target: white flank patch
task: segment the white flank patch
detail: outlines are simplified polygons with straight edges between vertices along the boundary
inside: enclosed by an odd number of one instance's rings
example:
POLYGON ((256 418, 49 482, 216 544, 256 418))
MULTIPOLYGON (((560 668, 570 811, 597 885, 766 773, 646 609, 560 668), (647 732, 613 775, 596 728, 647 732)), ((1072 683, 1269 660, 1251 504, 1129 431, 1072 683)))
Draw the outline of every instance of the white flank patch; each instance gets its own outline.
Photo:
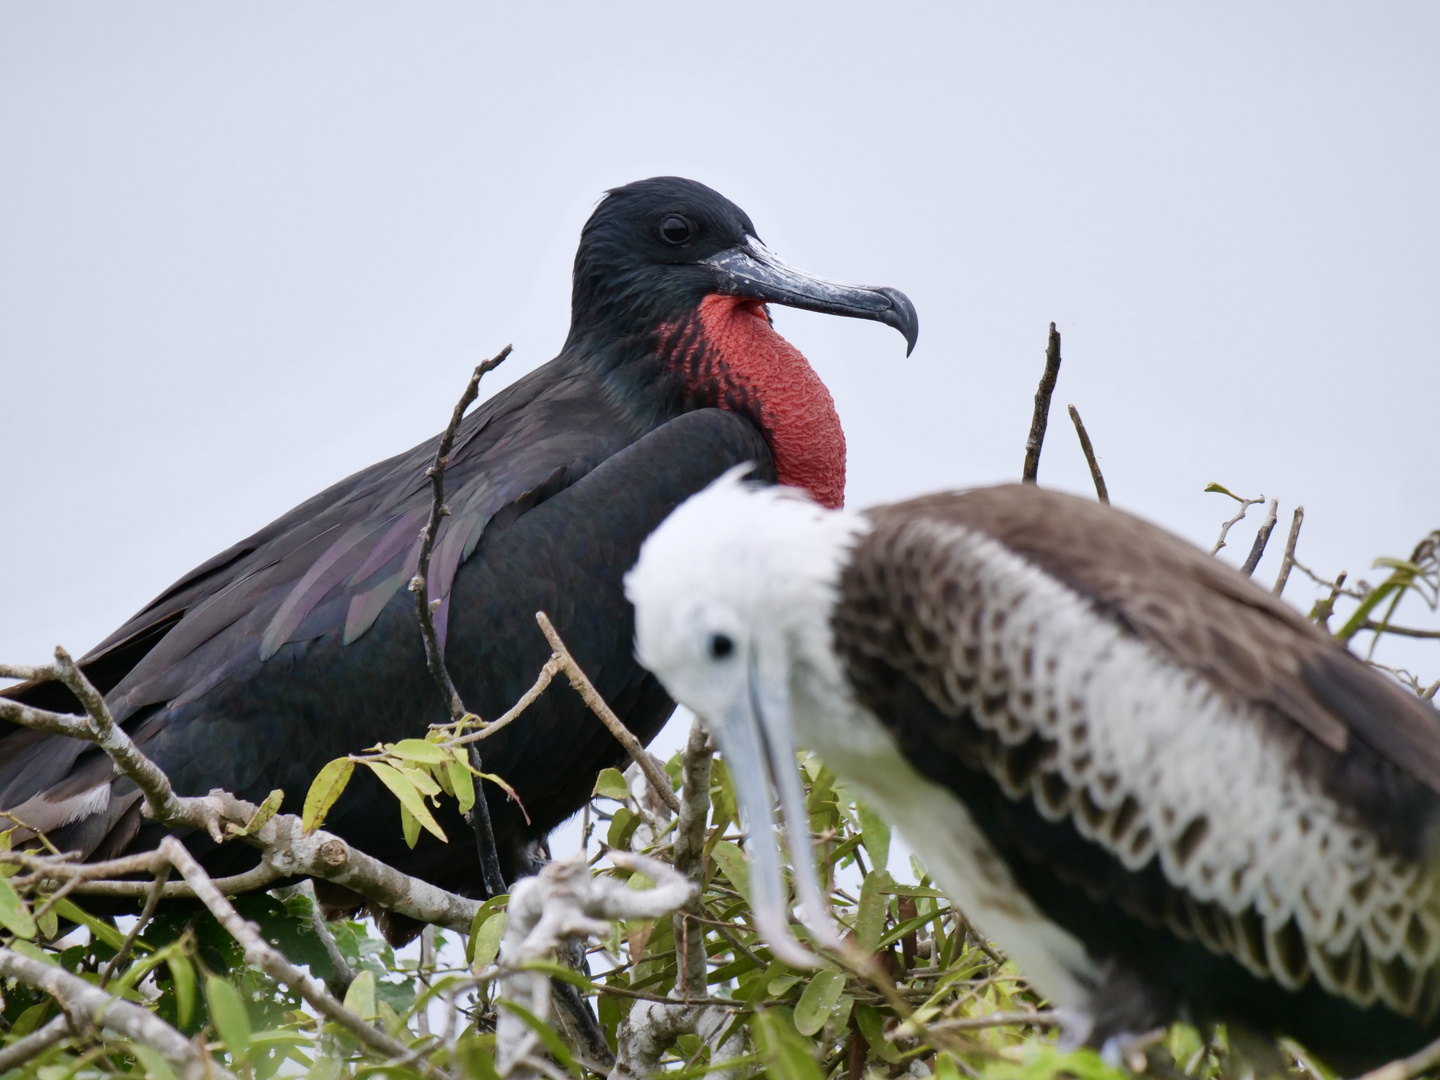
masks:
POLYGON ((102 812, 108 808, 111 796, 111 783, 107 782, 65 799, 52 801, 45 792, 38 794, 8 812, 14 815, 15 819, 38 831, 47 832, 63 827, 81 819, 102 812))

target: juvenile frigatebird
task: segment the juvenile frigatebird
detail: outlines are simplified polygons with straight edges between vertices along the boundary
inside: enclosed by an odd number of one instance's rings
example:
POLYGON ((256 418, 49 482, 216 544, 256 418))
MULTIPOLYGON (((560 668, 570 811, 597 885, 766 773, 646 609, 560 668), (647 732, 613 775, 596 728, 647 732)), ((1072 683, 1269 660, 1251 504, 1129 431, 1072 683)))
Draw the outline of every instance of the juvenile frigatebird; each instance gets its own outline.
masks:
POLYGON ((625 587, 636 607, 638 654, 676 697, 705 718, 726 758, 750 836, 757 924, 784 958, 806 959, 788 931, 766 773, 779 789, 801 902, 821 944, 838 944, 815 880, 808 822, 793 759, 797 740, 901 830, 959 910, 1001 946, 1066 1019, 1068 1036, 1124 1055, 1135 1037, 1183 1016, 1203 1026, 1225 1021, 1232 1041, 1263 1063, 1272 1035, 1290 1035, 1342 1073, 1371 1068, 1427 1044, 1440 1030, 1440 716, 1243 575, 1156 526, 1112 508, 1027 484, 934 495, 857 514, 825 509, 786 488, 757 489, 730 476, 683 504, 645 544, 625 587))
MULTIPOLYGON (((545 610, 602 695, 642 742, 652 739, 674 707, 664 690, 632 657, 633 617, 620 583, 642 540, 677 503, 738 462, 757 461, 760 474, 803 487, 827 507, 843 502, 846 442, 830 394, 803 356, 772 329, 767 303, 879 321, 899 330, 913 349, 918 325, 911 303, 896 290, 842 286, 794 271, 763 246, 748 215, 712 189, 690 180, 662 176, 610 190, 588 220, 574 261, 571 328, 560 355, 485 402, 462 422, 445 476, 449 515, 435 543, 429 587, 445 657, 464 702, 483 716, 496 717, 532 683, 550 650, 533 623, 535 611, 545 610)), ((279 787, 295 811, 324 762, 382 741, 417 735, 449 717, 427 671, 413 600, 407 591, 431 497, 425 472, 436 454, 433 440, 343 480, 184 576, 81 661, 132 738, 185 795, 222 787, 252 801, 279 787)), ((622 763, 623 751, 569 687, 555 684, 518 721, 483 744, 485 767, 511 782, 529 815, 486 785, 505 880, 527 867, 525 848, 584 805, 599 769, 622 763)), ((88 743, 13 729, 0 740, 0 807, 66 849, 100 857, 158 843, 159 826, 142 820, 139 793, 88 743)), ((403 843, 396 804, 370 777, 357 777, 327 819, 327 828, 404 871, 474 896, 480 888, 476 851, 453 805, 439 812, 449 846, 424 837, 412 852, 403 843)), ((78 712, 78 703, 57 683, 7 690, 32 705, 78 712)), ((218 871, 254 854, 189 838, 218 871)))

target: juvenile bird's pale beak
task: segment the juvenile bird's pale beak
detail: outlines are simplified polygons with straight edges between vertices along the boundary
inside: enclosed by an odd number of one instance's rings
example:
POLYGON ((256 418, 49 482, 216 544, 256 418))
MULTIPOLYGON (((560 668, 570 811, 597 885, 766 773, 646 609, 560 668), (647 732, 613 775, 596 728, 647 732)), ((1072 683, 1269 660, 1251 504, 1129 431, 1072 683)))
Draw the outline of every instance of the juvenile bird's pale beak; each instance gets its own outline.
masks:
POLYGON ((821 947, 843 952, 845 946, 819 887, 804 797, 797 770, 795 749, 790 727, 788 683, 783 663, 767 678, 760 658, 752 654, 749 663, 747 699, 735 703, 728 715, 711 722, 712 732, 727 762, 746 836, 751 862, 751 904, 759 931, 776 957, 794 968, 815 968, 821 963, 790 933, 786 892, 781 873, 771 784, 779 793, 798 896, 804 911, 804 922, 821 947))

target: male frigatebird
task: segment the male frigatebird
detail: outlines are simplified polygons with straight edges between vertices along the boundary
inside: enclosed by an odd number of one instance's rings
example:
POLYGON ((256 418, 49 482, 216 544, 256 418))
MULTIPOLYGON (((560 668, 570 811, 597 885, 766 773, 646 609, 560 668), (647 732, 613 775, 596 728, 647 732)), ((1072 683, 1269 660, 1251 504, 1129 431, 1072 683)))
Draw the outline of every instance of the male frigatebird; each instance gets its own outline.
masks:
MULTIPOLYGON (((662 176, 612 190, 584 226, 574 265, 571 328, 560 355, 474 409, 460 427, 445 478, 449 515, 436 541, 429 582, 445 657, 464 702, 483 716, 495 717, 529 686, 549 654, 533 614, 545 610, 605 699, 643 742, 653 737, 674 707, 661 685, 632 658, 633 622, 620 582, 644 538, 678 502, 739 462, 756 462, 760 475, 803 487, 825 506, 842 504, 846 445, 831 395, 802 355, 771 328, 767 303, 880 321, 899 330, 913 349, 918 324, 911 302, 897 290, 843 286, 797 272, 763 247, 747 214, 710 188, 686 179, 662 176)), ((219 787, 254 800, 279 787, 295 811, 324 762, 382 741, 420 735, 448 715, 428 672, 412 598, 407 592, 431 498, 426 476, 435 440, 344 479, 186 575, 87 655, 81 663, 139 747, 188 795, 219 787)), ((599 768, 621 764, 624 752, 568 686, 554 685, 516 723, 482 744, 486 769, 510 781, 529 815, 486 786, 506 880, 525 867, 525 848, 583 805, 599 768)), ((99 857, 158 842, 159 827, 141 818, 139 793, 88 743, 13 729, 0 740, 0 807, 65 849, 99 857)), ((396 805, 369 777, 358 777, 328 817, 327 828, 403 870, 473 896, 480 888, 475 846, 453 806, 440 813, 449 846, 423 837, 415 851, 405 848, 396 805)), ((58 683, 11 688, 10 694, 38 706, 76 711, 78 705, 58 683)), ((189 839, 220 870, 255 853, 189 839)))
POLYGON ((801 902, 821 944, 838 943, 818 890, 793 750, 797 739, 900 829, 965 916, 997 942, 1066 1018, 1069 1038, 1121 1052, 1138 1036, 1177 1018, 1228 1025, 1232 1045, 1261 1049, 1285 1033, 1343 1072, 1363 1070, 1417 1049, 1440 1031, 1440 716, 1238 572, 1158 527, 1109 507, 1027 484, 935 495, 858 514, 825 509, 786 488, 755 489, 730 476, 683 504, 646 543, 625 587, 635 606, 639 655, 672 693, 706 719, 727 759, 751 839, 755 917, 779 956, 803 963, 803 950, 788 935, 767 774, 779 789, 801 902))

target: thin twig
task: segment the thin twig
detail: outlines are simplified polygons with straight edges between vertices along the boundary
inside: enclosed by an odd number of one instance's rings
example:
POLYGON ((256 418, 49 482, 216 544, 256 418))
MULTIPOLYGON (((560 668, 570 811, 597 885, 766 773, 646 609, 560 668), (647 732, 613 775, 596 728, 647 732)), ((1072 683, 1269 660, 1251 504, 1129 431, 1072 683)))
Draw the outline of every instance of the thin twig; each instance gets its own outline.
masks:
POLYGON ((570 683, 585 703, 611 732, 643 772, 650 786, 673 813, 678 813, 681 803, 672 788, 668 775, 655 757, 649 753, 605 702, 573 657, 544 612, 536 612, 536 620, 555 654, 559 659, 570 683))
POLYGON ((1049 327, 1045 367, 1034 398, 1034 409, 1030 431, 1026 443, 1026 449, 1022 480, 1031 483, 1037 483, 1039 460, 1048 422, 1048 413, 1061 362, 1061 339, 1054 322, 1049 327))
POLYGON ((477 397, 480 382, 484 374, 498 366, 508 357, 513 348, 508 344, 500 353, 476 367, 462 395, 454 407, 450 421, 439 441, 434 462, 427 470, 432 492, 431 513, 422 532, 416 573, 409 586, 416 598, 416 607, 425 648, 427 666, 434 681, 440 689, 452 721, 460 721, 467 712, 450 676, 440 648, 427 586, 430 558, 442 518, 449 515, 449 508, 445 505, 443 478, 455 437, 466 410, 477 397))
POLYGON ((147 894, 146 901, 139 917, 126 936, 119 950, 106 967, 101 977, 101 985, 106 987, 128 957, 137 938, 153 917, 160 901, 162 892, 171 867, 168 864, 159 868, 147 894))
POLYGON ((0 1074, 29 1062, 72 1035, 69 1017, 63 1012, 33 1032, 0 1050, 0 1074))
POLYGON ((1401 636, 1420 639, 1440 639, 1440 630, 1432 630, 1407 627, 1367 619, 1361 624, 1360 629, 1373 631, 1378 634, 1385 633, 1401 636))
POLYGON ((1293 513, 1291 527, 1288 535, 1282 564, 1275 584, 1272 590, 1272 595, 1278 597, 1282 595, 1295 562, 1295 550, 1298 537, 1304 518, 1304 506, 1297 506, 1293 513))
POLYGON ((1276 522, 1278 505, 1278 499, 1272 498, 1267 509, 1267 515, 1257 533, 1251 549, 1240 569, 1246 576, 1251 576, 1260 561, 1276 522))
MULTIPOLYGON (((481 378, 502 363, 513 349, 508 344, 500 353, 476 367, 464 391, 454 407, 450 421, 440 439, 434 462, 427 471, 432 491, 431 512, 422 533, 416 573, 409 586, 414 595, 428 669, 440 691, 453 722, 460 722, 469 714, 445 664, 434 621, 434 611, 440 600, 431 600, 428 579, 431 556, 442 518, 451 514, 444 502, 444 474, 455 437, 467 408, 477 399, 481 378)), ((501 871, 483 778, 475 786, 475 802, 468 815, 476 840, 483 882, 489 897, 507 892, 501 871)), ((484 771, 478 750, 472 746, 469 761, 477 772, 484 771)))
POLYGON ((1074 425, 1096 489, 1098 501, 1108 506, 1110 502, 1107 487, 1087 431, 1075 406, 1071 404, 1067 409, 1074 425))
POLYGON ((1018 1025, 1053 1026, 1060 1022, 1059 1015, 1053 1010, 1018 1012, 998 1012, 977 1016, 935 1021, 928 1026, 934 1029, 949 1031, 966 1031, 981 1030, 997 1027, 1018 1025))

